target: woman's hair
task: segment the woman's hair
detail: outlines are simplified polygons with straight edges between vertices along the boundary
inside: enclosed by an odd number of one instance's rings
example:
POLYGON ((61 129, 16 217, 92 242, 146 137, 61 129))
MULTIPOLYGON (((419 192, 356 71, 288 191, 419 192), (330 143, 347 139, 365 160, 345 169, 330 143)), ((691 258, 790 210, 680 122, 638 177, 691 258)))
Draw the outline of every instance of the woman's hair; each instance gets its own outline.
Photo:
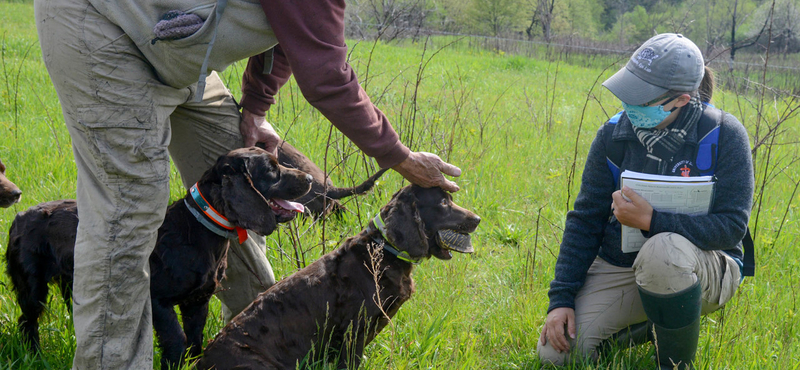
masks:
POLYGON ((713 95, 715 84, 715 80, 713 75, 713 71, 707 66, 704 67, 705 70, 704 75, 698 90, 699 96, 701 101, 708 104, 711 100, 713 95))
POLYGON ((713 95, 715 84, 715 79, 713 74, 713 70, 708 67, 709 66, 704 66, 704 75, 700 85, 697 90, 690 91, 686 91, 670 90, 668 94, 669 95, 688 94, 692 96, 697 96, 700 98, 701 102, 708 103, 711 101, 713 95))

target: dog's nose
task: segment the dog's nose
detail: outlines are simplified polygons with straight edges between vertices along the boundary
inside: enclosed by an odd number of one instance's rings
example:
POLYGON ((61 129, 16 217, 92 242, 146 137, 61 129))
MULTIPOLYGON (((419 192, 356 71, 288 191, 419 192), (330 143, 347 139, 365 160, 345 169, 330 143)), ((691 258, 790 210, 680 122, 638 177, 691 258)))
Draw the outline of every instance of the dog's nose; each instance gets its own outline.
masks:
POLYGON ((473 221, 476 225, 480 223, 481 221, 481 220, 480 216, 476 215, 475 215, 472 220, 473 220, 473 221))
POLYGON ((19 197, 22 193, 22 191, 18 189, 11 191, 11 195, 14 197, 19 197))
POLYGON ((309 184, 313 182, 313 176, 309 174, 307 174, 305 178, 306 178, 306 180, 309 184))

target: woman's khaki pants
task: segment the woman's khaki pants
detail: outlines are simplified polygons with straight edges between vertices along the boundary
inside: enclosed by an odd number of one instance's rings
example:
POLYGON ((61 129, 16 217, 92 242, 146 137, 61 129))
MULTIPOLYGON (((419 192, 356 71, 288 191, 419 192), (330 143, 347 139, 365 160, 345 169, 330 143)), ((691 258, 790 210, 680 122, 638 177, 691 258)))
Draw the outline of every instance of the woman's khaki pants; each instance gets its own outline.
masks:
MULTIPOLYGON (((75 250, 73 305, 77 345, 73 369, 152 369, 153 356, 148 258, 155 245, 157 231, 163 220, 169 197, 170 155, 181 174, 185 186, 190 186, 223 154, 242 145, 238 109, 232 97, 216 74, 209 75, 202 102, 193 103, 195 87, 176 89, 161 83, 148 63, 123 31, 100 14, 85 0, 35 0, 35 15, 44 61, 57 92, 71 138, 78 172, 77 197, 80 218, 75 250)), ((243 246, 233 242, 229 256, 227 277, 219 294, 228 318, 248 305, 259 293, 274 283, 271 267, 266 259, 264 239, 253 235, 243 246)))
POLYGON ((702 292, 702 314, 706 314, 717 310, 730 300, 738 287, 740 280, 739 265, 730 257, 721 251, 703 251, 682 236, 674 233, 662 233, 652 237, 644 244, 631 268, 617 267, 598 257, 590 267, 583 287, 579 290, 575 300, 576 340, 570 340, 571 350, 567 353, 560 353, 547 344, 538 346, 537 351, 542 362, 563 365, 571 362, 596 358, 598 344, 616 333, 633 325, 648 320, 643 308, 637 286, 656 294, 669 294, 682 291, 700 280, 702 292))

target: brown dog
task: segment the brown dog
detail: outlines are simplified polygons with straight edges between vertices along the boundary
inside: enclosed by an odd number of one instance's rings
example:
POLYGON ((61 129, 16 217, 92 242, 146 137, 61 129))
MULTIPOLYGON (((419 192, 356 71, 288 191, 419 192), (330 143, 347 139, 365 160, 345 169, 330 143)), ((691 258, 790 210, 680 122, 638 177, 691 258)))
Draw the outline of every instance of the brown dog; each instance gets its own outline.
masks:
MULTIPOLYGON (((270 235, 280 223, 290 221, 303 206, 285 200, 297 198, 310 189, 310 176, 300 171, 279 166, 273 155, 256 147, 235 150, 219 158, 184 198, 173 203, 167 210, 164 222, 158 231, 157 244, 149 259, 151 274, 150 284, 153 324, 162 353, 162 369, 177 365, 188 347, 190 356, 199 355, 203 342, 203 332, 208 312, 208 302, 224 275, 229 239, 237 237, 237 233, 212 224, 208 213, 204 214, 201 204, 211 206, 234 227, 252 230, 263 235, 270 235), (175 304, 180 307, 183 324, 182 330, 174 308, 175 304)), ((48 296, 48 282, 57 281, 69 308, 73 276, 74 248, 78 218, 76 203, 70 199, 40 204, 18 214, 10 229, 6 265, 22 312, 19 322, 22 333, 33 349, 39 346, 38 320, 48 296)))
POLYGON ((4 164, 0 160, 0 207, 5 208, 9 207, 19 201, 22 193, 20 189, 12 182, 6 178, 5 173, 6 168, 4 164))
POLYGON ((333 359, 323 358, 324 354, 338 354, 338 368, 357 368, 365 346, 377 335, 415 290, 411 275, 413 264, 431 256, 446 260, 452 258, 450 251, 469 253, 473 251, 469 237, 481 221, 477 215, 453 203, 450 195, 441 189, 407 186, 398 192, 367 228, 358 235, 345 240, 339 248, 323 256, 317 261, 278 283, 263 293, 239 315, 235 317, 207 347, 197 369, 292 369, 308 355, 311 361, 333 359), (309 355, 313 347, 316 353, 309 355))
POLYGON ((373 187, 376 181, 388 169, 382 169, 371 176, 360 185, 353 187, 340 188, 334 186, 330 178, 311 160, 288 142, 282 141, 278 146, 278 160, 280 164, 289 168, 294 168, 314 176, 310 191, 305 195, 295 200, 304 205, 306 214, 316 217, 325 216, 331 214, 338 214, 346 209, 339 200, 350 196, 364 194, 373 187))

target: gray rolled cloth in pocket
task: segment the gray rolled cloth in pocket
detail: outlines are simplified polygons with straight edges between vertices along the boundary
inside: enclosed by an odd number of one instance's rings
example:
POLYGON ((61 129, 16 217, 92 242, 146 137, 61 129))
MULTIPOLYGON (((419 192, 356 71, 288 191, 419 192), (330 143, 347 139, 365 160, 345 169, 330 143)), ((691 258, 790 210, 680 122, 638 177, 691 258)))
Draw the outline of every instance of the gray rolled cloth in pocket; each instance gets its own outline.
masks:
POLYGON ((187 37, 195 33, 202 27, 204 21, 199 15, 184 12, 176 10, 172 10, 164 14, 159 22, 154 26, 153 30, 156 37, 150 42, 154 44, 159 40, 174 40, 187 37))

